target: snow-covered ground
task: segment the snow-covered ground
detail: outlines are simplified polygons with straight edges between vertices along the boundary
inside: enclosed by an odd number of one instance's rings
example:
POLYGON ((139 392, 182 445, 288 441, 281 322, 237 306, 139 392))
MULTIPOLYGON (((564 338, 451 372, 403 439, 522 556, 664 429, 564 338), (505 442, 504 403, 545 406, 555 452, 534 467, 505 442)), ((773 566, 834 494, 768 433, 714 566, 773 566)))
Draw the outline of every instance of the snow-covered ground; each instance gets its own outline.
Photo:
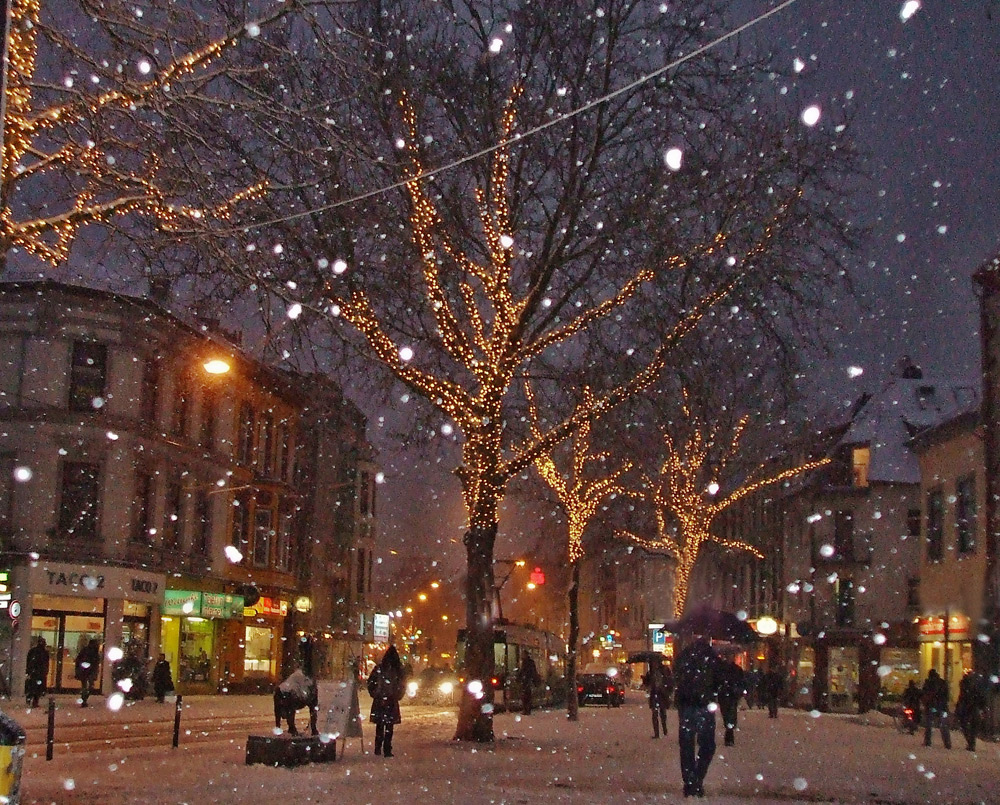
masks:
MULTIPOLYGON (((495 717, 496 742, 492 747, 454 742, 455 712, 405 706, 391 760, 371 755, 372 727, 366 724, 363 741, 351 738, 336 763, 287 769, 245 765, 245 731, 266 735, 272 724, 268 697, 194 697, 184 700, 180 748, 170 748, 174 707, 147 701, 113 714, 100 705, 81 711, 68 699, 60 699, 54 760, 45 761, 45 708, 28 713, 15 703, 4 702, 2 708, 30 731, 22 785, 22 803, 225 803, 253 805, 316 802, 383 803, 639 803, 681 801, 675 712, 671 710, 668 739, 652 740, 648 709, 641 694, 633 692, 623 708, 588 707, 581 710, 579 723, 568 722, 564 711, 536 711, 527 717, 505 713, 495 717), (94 737, 110 735, 106 742, 68 747, 57 743, 71 723, 85 724, 94 737), (113 737, 152 731, 156 746, 139 746, 113 737), (218 740, 199 718, 219 726, 218 740), (197 737, 187 731, 197 725, 197 737)), ((783 710, 776 721, 760 710, 741 713, 736 747, 720 747, 706 781, 707 801, 719 803, 797 801, 851 803, 1000 803, 1000 744, 980 742, 977 753, 967 752, 961 734, 953 734, 953 750, 945 750, 936 734, 932 748, 923 748, 920 736, 899 735, 886 716, 849 717, 783 710)))

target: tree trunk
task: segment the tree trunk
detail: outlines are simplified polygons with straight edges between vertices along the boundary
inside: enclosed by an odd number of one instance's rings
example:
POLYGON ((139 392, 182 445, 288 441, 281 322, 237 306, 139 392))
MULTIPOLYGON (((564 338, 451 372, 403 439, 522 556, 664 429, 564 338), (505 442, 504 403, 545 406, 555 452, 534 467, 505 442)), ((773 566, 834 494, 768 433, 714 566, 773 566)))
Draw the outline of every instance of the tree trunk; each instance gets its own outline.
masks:
POLYGON ((494 583, 493 572, 493 552, 498 523, 494 522, 489 528, 470 528, 464 538, 467 551, 466 601, 465 680, 462 690, 457 729, 454 739, 465 741, 490 742, 494 741, 493 724, 494 691, 490 681, 495 669, 494 646, 494 625, 491 613, 494 583), (481 683, 482 687, 478 698, 475 692, 475 682, 481 683))
POLYGON ((572 562, 571 580, 568 591, 569 617, 569 637, 566 664, 566 681, 567 711, 568 721, 578 721, 579 704, 577 696, 577 659, 579 640, 579 588, 580 574, 579 559, 572 562))

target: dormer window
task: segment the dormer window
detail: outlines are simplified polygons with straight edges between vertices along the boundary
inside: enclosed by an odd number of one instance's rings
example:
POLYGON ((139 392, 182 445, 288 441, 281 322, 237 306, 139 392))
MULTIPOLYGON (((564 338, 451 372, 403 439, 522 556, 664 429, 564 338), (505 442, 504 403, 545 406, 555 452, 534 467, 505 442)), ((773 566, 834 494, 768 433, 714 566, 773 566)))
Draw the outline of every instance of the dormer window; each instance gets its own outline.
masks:
POLYGON ((867 488, 869 484, 870 448, 867 446, 859 446, 852 449, 852 474, 853 486, 859 488, 867 488))

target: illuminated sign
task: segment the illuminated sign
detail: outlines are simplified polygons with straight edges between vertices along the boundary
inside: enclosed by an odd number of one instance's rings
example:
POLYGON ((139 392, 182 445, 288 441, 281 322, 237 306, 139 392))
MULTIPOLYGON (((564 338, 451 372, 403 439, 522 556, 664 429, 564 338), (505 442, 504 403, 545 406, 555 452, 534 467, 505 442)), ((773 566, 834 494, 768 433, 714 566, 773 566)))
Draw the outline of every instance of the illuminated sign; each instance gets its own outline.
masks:
POLYGON ((162 614, 217 619, 243 618, 244 609, 242 596, 234 594, 179 590, 166 590, 161 610, 162 614))
POLYGON ((376 613, 374 616, 374 628, 373 633, 374 641, 386 643, 389 641, 390 625, 390 619, 388 614, 376 613))

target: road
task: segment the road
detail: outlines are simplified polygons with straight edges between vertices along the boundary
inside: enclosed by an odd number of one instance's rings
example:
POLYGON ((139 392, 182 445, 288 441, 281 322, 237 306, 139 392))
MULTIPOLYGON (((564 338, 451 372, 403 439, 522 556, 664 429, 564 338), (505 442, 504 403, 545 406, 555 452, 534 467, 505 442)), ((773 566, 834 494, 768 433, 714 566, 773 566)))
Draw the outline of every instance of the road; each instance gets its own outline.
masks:
MULTIPOLYGON (((648 709, 641 693, 631 692, 623 708, 583 707, 578 723, 567 722, 565 711, 538 711, 527 717, 504 713, 495 718, 496 743, 486 746, 452 742, 456 716, 453 709, 405 706, 394 746, 396 756, 389 760, 370 754, 372 730, 366 723, 364 738, 341 744, 337 762, 289 770, 244 765, 247 734, 268 734, 272 725, 269 697, 196 697, 184 703, 179 748, 172 749, 173 707, 145 701, 119 714, 97 707, 81 710, 68 701, 57 710, 57 733, 53 761, 45 761, 45 711, 7 710, 28 727, 28 749, 23 776, 22 802, 76 805, 131 803, 259 803, 310 802, 474 804, 483 803, 661 803, 681 800, 676 741, 676 713, 671 710, 668 739, 652 740, 648 709)), ((761 711, 742 712, 736 747, 720 747, 705 784, 710 803, 838 802, 890 805, 1000 803, 1000 744, 980 742, 977 753, 967 752, 960 734, 949 752, 936 735, 933 747, 924 749, 919 736, 900 735, 886 716, 847 717, 783 710, 776 721, 761 711)))

